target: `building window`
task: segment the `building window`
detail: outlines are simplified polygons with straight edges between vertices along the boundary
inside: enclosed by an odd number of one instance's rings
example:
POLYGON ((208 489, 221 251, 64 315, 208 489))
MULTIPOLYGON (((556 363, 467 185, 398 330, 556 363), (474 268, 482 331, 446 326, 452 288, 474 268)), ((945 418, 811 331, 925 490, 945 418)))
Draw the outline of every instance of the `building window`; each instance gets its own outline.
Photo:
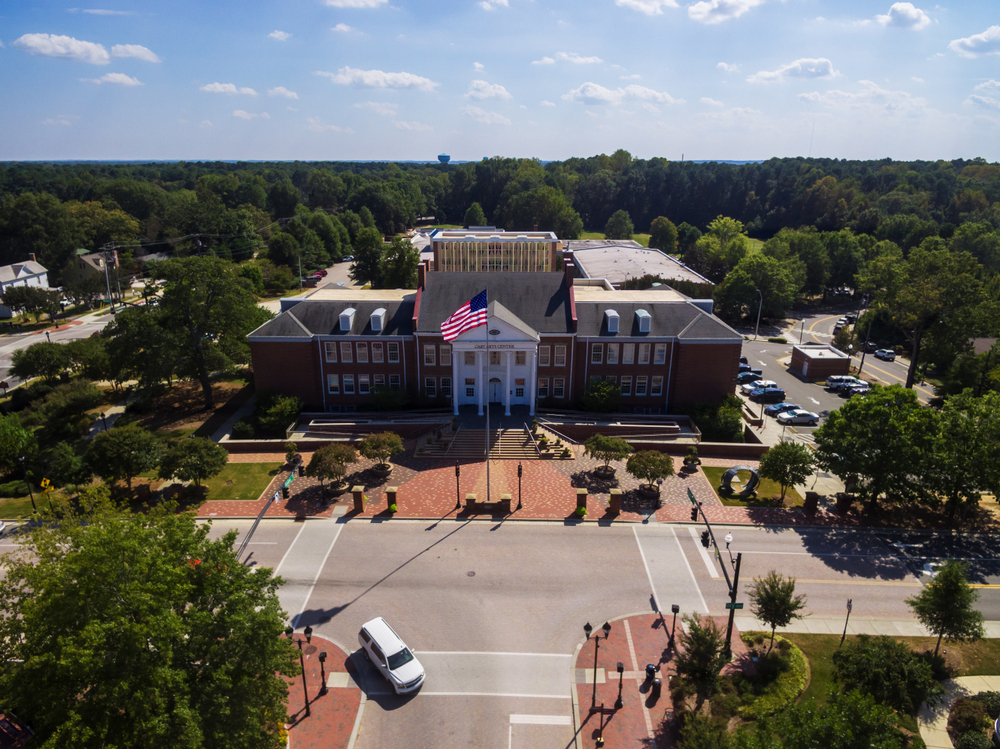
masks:
POLYGON ((388 348, 388 362, 393 363, 399 363, 399 346, 398 342, 390 342, 387 344, 388 348))
POLYGON ((370 394, 370 380, 369 375, 365 374, 359 374, 358 377, 358 386, 359 394, 365 395, 370 394))
POLYGON ((548 345, 538 346, 538 359, 539 357, 538 366, 550 366, 550 346, 548 345))
POLYGON ((548 378, 540 378, 537 385, 538 389, 537 397, 540 399, 548 397, 548 378))
POLYGON ((657 343, 654 348, 654 364, 662 364, 666 363, 666 343, 657 343))
POLYGON ((475 398, 475 378, 465 378, 465 390, 467 398, 475 398))
POLYGON ((360 363, 368 363, 368 347, 367 343, 360 343, 360 341, 357 345, 357 361, 360 363))
POLYGON ((601 382, 602 379, 600 375, 590 375, 590 389, 592 390, 597 384, 601 382))
POLYGON ((624 376, 621 378, 621 382, 620 391, 622 396, 630 396, 632 387, 632 376, 624 376))
POLYGON ((639 364, 650 364, 650 344, 646 343, 639 344, 639 364))
POLYGON ((619 344, 615 343, 616 344, 608 344, 607 351, 607 364, 617 364, 618 360, 619 344))
POLYGON ((379 342, 374 342, 371 344, 372 354, 372 361, 375 363, 383 363, 383 356, 384 348, 383 343, 379 342))
POLYGON ((436 398, 436 381, 434 377, 425 377, 425 393, 428 398, 436 398))
POLYGON ((324 342, 325 358, 326 362, 337 362, 337 355, 336 350, 337 346, 336 342, 324 342))
POLYGON ((515 354, 515 366, 524 366, 526 363, 526 352, 522 351, 516 351, 515 354))
POLYGON ((553 381, 553 396, 556 398, 561 398, 565 397, 565 382, 564 378, 555 378, 553 381))
POLYGON ((330 374, 327 376, 328 382, 328 392, 331 394, 339 394, 340 390, 339 385, 339 376, 336 374, 330 374))
POLYGON ((515 397, 520 398, 524 398, 524 391, 525 379, 521 378, 515 378, 515 397))
POLYGON ((656 396, 662 395, 663 381, 663 376, 652 376, 651 395, 656 396))
POLYGON ((384 389, 385 383, 385 374, 375 374, 373 377, 373 390, 379 390, 384 389))
POLYGON ((355 390, 354 385, 354 375, 345 374, 343 377, 344 394, 354 394, 355 390))
POLYGON ((400 375, 396 374, 389 374, 389 389, 392 391, 400 391, 400 375))
POLYGON ((434 366, 436 363, 436 346, 432 345, 424 345, 424 357, 423 364, 429 366, 434 366))
POLYGON ((464 364, 467 366, 474 366, 476 363, 476 357, 475 352, 466 351, 464 354, 464 364))
POLYGON ((440 383, 440 389, 442 397, 451 398, 452 395, 451 378, 449 377, 442 377, 440 383))
POLYGON ((341 342, 341 361, 347 363, 353 362, 352 344, 349 342, 341 342))
POLYGON ((623 345, 623 352, 622 363, 626 365, 630 365, 634 363, 634 343, 627 343, 623 345))
POLYGON ((441 366, 451 366, 452 362, 451 355, 451 344, 442 344, 440 347, 440 362, 441 366))
POLYGON ((500 352, 496 351, 490 351, 489 354, 489 361, 490 365, 500 365, 500 352))
POLYGON ((591 353, 591 363, 597 364, 601 364, 603 361, 603 344, 592 344, 591 353))
POLYGON ((564 367, 566 364, 566 345, 556 345, 555 348, 554 365, 558 367, 564 367))
POLYGON ((613 375, 605 377, 606 381, 613 385, 617 385, 617 377, 613 375))
POLYGON ((647 376, 637 376, 636 379, 635 392, 636 396, 645 396, 647 388, 647 376))

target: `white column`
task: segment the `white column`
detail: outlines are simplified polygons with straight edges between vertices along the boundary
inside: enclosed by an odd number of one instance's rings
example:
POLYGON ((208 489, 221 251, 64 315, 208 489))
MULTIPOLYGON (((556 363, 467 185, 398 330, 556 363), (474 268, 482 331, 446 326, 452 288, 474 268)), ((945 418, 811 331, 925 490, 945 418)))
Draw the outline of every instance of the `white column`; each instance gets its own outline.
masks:
POLYGON ((458 358, 460 354, 464 356, 464 352, 457 351, 453 344, 452 349, 452 395, 454 414, 456 417, 459 413, 459 360, 458 358))
POLYGON ((512 356, 512 352, 508 349, 505 353, 506 372, 505 393, 505 416, 511 416, 510 405, 511 393, 513 385, 513 382, 511 378, 512 356))
POLYGON ((529 415, 533 417, 535 414, 537 377, 537 346, 534 350, 527 352, 531 360, 530 364, 529 387, 529 415))
POLYGON ((486 386, 486 374, 484 370, 484 352, 476 351, 477 361, 477 387, 478 409, 478 415, 483 417, 484 413, 483 407, 484 399, 484 390, 486 386))

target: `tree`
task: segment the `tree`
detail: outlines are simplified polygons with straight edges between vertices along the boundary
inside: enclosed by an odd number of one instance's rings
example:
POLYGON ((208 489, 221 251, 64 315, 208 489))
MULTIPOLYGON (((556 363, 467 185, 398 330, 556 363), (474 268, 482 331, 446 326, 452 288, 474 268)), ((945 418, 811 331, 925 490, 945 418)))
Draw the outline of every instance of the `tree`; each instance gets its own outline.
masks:
POLYGON ((12 358, 11 374, 22 380, 27 380, 40 376, 50 381, 57 379, 62 372, 69 368, 71 359, 70 350, 66 345, 45 341, 30 345, 26 348, 14 351, 12 358))
POLYGON ((786 578, 772 569, 764 578, 755 578, 748 588, 748 595, 753 613, 758 619, 771 627, 771 637, 768 654, 773 646, 776 627, 787 627, 793 620, 803 618, 798 612, 805 607, 805 595, 795 595, 795 579, 791 577, 786 578))
POLYGON ((0 414, 0 468, 9 475, 20 469, 19 459, 27 454, 32 447, 34 442, 32 434, 23 427, 17 414, 10 414, 4 415, 0 414))
POLYGON ((302 254, 302 250, 297 239, 292 234, 284 232, 276 232, 268 242, 267 259, 276 264, 295 268, 296 275, 298 271, 297 265, 302 254))
POLYGON ((258 400, 257 413, 257 418, 261 431, 266 434, 284 436, 287 428, 296 421, 303 408, 303 401, 296 396, 288 396, 272 395, 263 397, 258 400))
POLYGON ((656 450, 636 452, 627 459, 626 468, 629 473, 637 479, 645 479, 647 486, 654 487, 657 480, 664 479, 674 474, 673 458, 669 455, 656 450))
POLYGON ((224 469, 228 461, 228 453, 224 448, 207 438, 191 436, 180 440, 166 450, 160 462, 159 477, 165 480, 176 478, 182 481, 193 481, 196 487, 200 487, 201 482, 218 474, 224 469))
POLYGON ((295 209, 300 199, 300 193, 289 178, 285 178, 274 183, 267 194, 267 207, 273 219, 286 218, 295 215, 295 209))
POLYGON ((146 747, 152 749, 277 749, 286 712, 287 685, 282 676, 295 676, 298 658, 290 639, 280 637, 286 619, 277 596, 282 580, 241 565, 234 552, 235 530, 216 540, 209 539, 210 525, 197 524, 192 514, 174 514, 169 508, 133 515, 110 508, 106 492, 94 502, 81 498, 94 511, 51 521, 28 531, 22 539, 27 554, 4 555, 1 561, 0 607, 18 614, 0 618, 0 659, 13 666, 0 672, 0 702, 31 724, 38 747, 146 747))
POLYGON ((378 288, 381 280, 383 249, 382 235, 376 228, 361 228, 354 244, 354 260, 349 271, 351 279, 357 284, 370 284, 372 288, 378 288))
POLYGON ((487 220, 482 208, 478 202, 473 202, 466 211, 463 220, 463 225, 467 227, 476 226, 482 226, 486 225, 487 220))
POLYGON ((92 475, 86 466, 84 461, 68 443, 60 441, 49 452, 46 457, 47 466, 46 475, 58 488, 83 483, 92 475))
POLYGON ((984 638, 983 615, 973 607, 979 596, 979 592, 971 587, 967 580, 967 565, 959 561, 949 561, 937 570, 933 580, 915 596, 906 600, 921 624, 938 637, 934 653, 936 658, 943 636, 950 640, 973 641, 984 638))
POLYGON ((61 295, 59 291, 35 286, 18 285, 9 287, 3 291, 3 302, 14 310, 18 310, 35 317, 36 324, 44 313, 51 317, 58 308, 61 295))
POLYGON ((683 620, 685 625, 678 637, 680 645, 674 659, 676 673, 696 688, 698 709, 706 699, 712 697, 718 689, 720 672, 727 662, 724 637, 722 632, 712 617, 707 617, 703 620, 697 616, 684 615, 683 620))
POLYGON ((649 247, 662 250, 667 253, 673 253, 677 251, 678 235, 678 229, 668 218, 660 216, 653 220, 650 229, 649 247))
POLYGON ((603 469, 607 471, 612 460, 621 460, 627 457, 633 450, 632 446, 625 440, 621 438, 607 436, 599 434, 594 434, 585 441, 585 454, 604 462, 603 469))
POLYGON ((87 450, 86 461, 95 474, 105 480, 114 482, 125 480, 131 492, 133 479, 140 474, 155 469, 159 462, 162 452, 159 440, 149 431, 137 425, 128 425, 114 428, 96 435, 87 450))
POLYGON ((333 483, 337 483, 345 476, 347 466, 356 460, 357 454, 355 447, 348 443, 336 443, 320 448, 314 452, 306 471, 308 476, 319 478, 325 492, 324 479, 328 479, 333 483))
POLYGON ((619 209, 609 218, 605 226, 604 233, 606 239, 619 240, 627 240, 632 239, 634 228, 632 220, 627 211, 619 209))
POLYGON ((799 290, 796 283, 782 263, 759 252, 751 252, 744 257, 716 288, 714 296, 718 314, 732 320, 747 318, 755 319, 759 314, 764 317, 784 317, 785 312, 793 303, 799 290))
POLYGON ((87 379, 93 381, 112 380, 112 375, 106 339, 97 333, 85 338, 76 339, 65 344, 69 351, 70 363, 74 370, 87 379))
POLYGON ((923 702, 934 702, 942 691, 940 684, 934 679, 931 665, 903 644, 888 636, 875 637, 862 634, 844 648, 833 654, 835 679, 845 693, 856 689, 862 693, 871 695, 875 700, 901 713, 913 715, 923 702))
POLYGON ((814 463, 812 454, 806 446, 800 443, 788 441, 779 443, 771 447, 762 457, 759 464, 759 472, 761 476, 778 482, 781 486, 781 499, 784 500, 788 487, 803 483, 814 470, 814 463))
POLYGON ((169 383, 174 374, 177 354, 172 333, 161 322, 162 314, 157 307, 129 308, 119 311, 102 333, 108 357, 109 378, 120 383, 137 379, 140 389, 148 389, 162 382, 169 383))
POLYGON ((412 244, 409 239, 396 236, 384 251, 382 257, 380 275, 380 283, 383 288, 396 289, 394 288, 409 289, 416 287, 417 275, 416 270, 420 260, 420 253, 412 244))
POLYGON ((388 459, 394 454, 401 452, 403 448, 402 441, 399 435, 391 432, 368 434, 360 442, 358 448, 362 456, 370 460, 377 460, 379 468, 385 468, 388 464, 388 459))
POLYGON ((610 413, 616 409, 621 395, 621 390, 617 385, 607 380, 602 380, 591 385, 584 396, 585 407, 589 411, 601 413, 610 413))
POLYGON ((95 302, 106 294, 106 280, 101 276, 94 274, 83 276, 64 284, 64 290, 68 298, 72 299, 77 304, 85 305, 92 310, 95 302))
POLYGON ((837 475, 863 500, 867 500, 869 512, 876 512, 880 497, 889 494, 913 501, 935 501, 921 479, 937 428, 937 414, 919 404, 915 393, 898 385, 887 387, 875 387, 865 398, 853 398, 829 415, 825 423, 814 432, 816 465, 837 475))

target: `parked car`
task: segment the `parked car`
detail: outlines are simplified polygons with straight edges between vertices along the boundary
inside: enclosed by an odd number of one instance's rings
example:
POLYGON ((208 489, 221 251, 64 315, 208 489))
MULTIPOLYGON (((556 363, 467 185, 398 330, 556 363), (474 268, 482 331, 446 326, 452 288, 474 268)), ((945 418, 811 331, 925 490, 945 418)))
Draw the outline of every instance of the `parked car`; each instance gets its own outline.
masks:
POLYGON ((762 379, 762 374, 759 370, 755 372, 754 371, 742 372, 737 375, 737 383, 741 385, 743 384, 755 382, 762 379))
POLYGON ((868 386, 867 382, 852 376, 848 376, 830 388, 836 392, 844 393, 852 387, 861 386, 868 386))
POLYGON ((315 271, 315 274, 321 276, 321 277, 325 277, 328 275, 328 271, 324 269, 320 269, 320 270, 315 271))
POLYGON ((349 262, 354 260, 354 256, 353 255, 349 255, 343 258, 344 263, 345 262, 349 262))
POLYGON ((417 690, 424 682, 425 674, 423 667, 402 640, 382 617, 378 617, 364 624, 359 633, 359 641, 367 657, 387 680, 398 695, 417 690))
POLYGON ((849 375, 832 375, 827 377, 825 382, 827 389, 836 391, 843 385, 846 383, 850 383, 858 381, 856 377, 849 375))
POLYGON ((758 368, 752 368, 749 364, 741 363, 738 370, 740 373, 745 372, 751 372, 759 375, 762 374, 762 370, 758 368))
POLYGON ((759 380, 742 385, 741 392, 745 395, 750 395, 753 390, 769 387, 777 387, 777 383, 775 381, 765 380, 759 380))
POLYGON ((844 397, 850 398, 856 395, 863 395, 869 393, 871 389, 869 384, 865 382, 866 383, 851 386, 841 393, 844 397))
POLYGON ((879 349, 874 352, 874 355, 876 358, 891 362, 895 360, 896 356, 895 352, 890 349, 879 349))
POLYGON ((7 527, 4 521, 0 519, 0 537, 4 536, 5 535, 7 531, 7 527))
POLYGON ((779 414, 786 411, 793 410, 802 408, 799 405, 785 402, 781 402, 767 406, 764 410, 764 413, 770 416, 775 417, 779 414))
POLYGON ((855 324, 857 320, 857 314, 853 313, 850 313, 846 315, 845 314, 844 318, 848 324, 855 324))
POLYGON ((740 359, 740 363, 743 364, 748 364, 748 359, 745 355, 741 355, 740 359))
POLYGON ((778 414, 777 421, 783 425, 807 425, 814 426, 818 423, 819 415, 815 413, 800 409, 796 409, 778 414))
POLYGON ((863 346, 863 350, 868 353, 872 353, 876 351, 878 347, 875 342, 867 341, 863 346))
POLYGON ((776 387, 765 387, 754 390, 750 394, 750 398, 756 402, 765 403, 774 403, 783 401, 786 395, 783 389, 776 387))
POLYGON ((837 325, 839 326, 843 326, 849 323, 847 316, 841 316, 837 321, 837 325))

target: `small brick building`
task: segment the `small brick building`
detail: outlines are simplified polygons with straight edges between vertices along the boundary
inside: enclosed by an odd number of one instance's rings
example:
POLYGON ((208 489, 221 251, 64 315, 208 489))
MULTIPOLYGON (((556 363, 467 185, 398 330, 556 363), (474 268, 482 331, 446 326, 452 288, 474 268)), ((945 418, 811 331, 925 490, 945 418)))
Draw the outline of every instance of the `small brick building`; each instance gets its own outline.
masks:
POLYGON ((810 381, 821 381, 832 375, 845 375, 850 373, 850 357, 832 346, 793 346, 790 369, 810 381))

